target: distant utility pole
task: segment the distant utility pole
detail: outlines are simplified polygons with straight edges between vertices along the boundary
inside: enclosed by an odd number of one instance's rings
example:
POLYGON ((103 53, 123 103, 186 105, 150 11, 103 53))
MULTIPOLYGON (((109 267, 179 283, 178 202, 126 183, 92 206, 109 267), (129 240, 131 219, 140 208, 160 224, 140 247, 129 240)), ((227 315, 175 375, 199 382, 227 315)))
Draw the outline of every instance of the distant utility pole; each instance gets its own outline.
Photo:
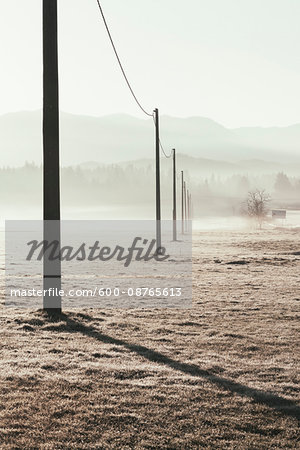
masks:
POLYGON ((187 226, 188 228, 190 218, 190 214, 189 201, 189 191, 187 188, 187 226))
MULTIPOLYGON (((43 112, 43 158, 44 166, 43 189, 44 193, 43 202, 44 236, 44 240, 52 241, 57 239, 60 249, 60 186, 59 163, 59 103, 58 80, 58 53, 57 30, 57 0, 43 0, 43 112)), ((54 287, 56 294, 61 289, 61 262, 58 260, 50 261, 47 256, 47 252, 45 252, 44 259, 44 291, 54 287)), ((57 294, 52 296, 46 294, 43 299, 43 308, 52 312, 61 312, 61 297, 57 294)))
POLYGON ((159 125, 159 112, 157 108, 154 111, 155 126, 156 148, 156 240, 157 252, 159 252, 161 247, 161 209, 160 186, 160 148, 159 125))
POLYGON ((182 234, 184 234, 184 180, 183 171, 181 171, 181 202, 182 220, 182 234))
POLYGON ((173 241, 177 241, 177 219, 176 200, 176 151, 177 150, 173 149, 173 241))
POLYGON ((187 227, 187 221, 186 223, 187 217, 187 212, 186 195, 186 183, 184 180, 184 228, 186 231, 187 227))

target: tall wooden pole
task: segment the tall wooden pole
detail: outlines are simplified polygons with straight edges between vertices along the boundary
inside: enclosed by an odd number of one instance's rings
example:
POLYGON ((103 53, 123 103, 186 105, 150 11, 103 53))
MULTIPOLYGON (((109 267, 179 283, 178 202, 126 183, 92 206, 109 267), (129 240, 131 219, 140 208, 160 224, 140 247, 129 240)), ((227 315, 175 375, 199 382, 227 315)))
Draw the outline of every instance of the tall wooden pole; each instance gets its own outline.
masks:
POLYGON ((187 212, 186 195, 186 183, 184 180, 184 228, 185 232, 187 228, 187 212))
POLYGON ((173 241, 177 241, 177 217, 176 198, 176 151, 177 150, 173 149, 173 241))
MULTIPOLYGON (((44 233, 44 239, 49 241, 56 240, 60 243, 60 186, 59 163, 59 102, 58 79, 58 50, 57 27, 57 0, 43 0, 43 113, 43 155, 44 159, 43 186, 44 190, 43 205, 44 233)), ((44 260, 44 290, 51 288, 55 288, 60 290, 61 282, 61 264, 59 260, 55 261, 49 261, 45 253, 44 260)), ((44 297, 43 308, 52 312, 61 312, 61 296, 46 294, 44 297)))
POLYGON ((182 234, 184 234, 184 178, 183 171, 181 171, 181 203, 182 221, 182 234))
POLYGON ((160 148, 159 125, 159 113, 158 109, 154 109, 155 127, 156 149, 156 244, 157 252, 159 252, 161 247, 161 208, 160 185, 160 148))
POLYGON ((189 199, 189 191, 187 188, 187 226, 189 225, 190 215, 189 199))

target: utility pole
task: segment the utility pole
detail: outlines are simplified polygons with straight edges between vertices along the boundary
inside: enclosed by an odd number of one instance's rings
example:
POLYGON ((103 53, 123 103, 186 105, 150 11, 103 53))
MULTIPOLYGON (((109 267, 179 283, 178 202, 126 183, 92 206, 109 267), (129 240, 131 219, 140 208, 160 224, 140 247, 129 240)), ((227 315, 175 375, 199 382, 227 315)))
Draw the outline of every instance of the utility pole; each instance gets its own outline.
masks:
POLYGON ((176 200, 176 151, 177 150, 173 149, 173 241, 177 241, 177 219, 176 200))
POLYGON ((181 201, 182 219, 182 234, 184 234, 184 182, 183 171, 181 171, 181 201))
POLYGON ((159 253, 161 248, 161 209, 160 186, 160 148, 159 125, 159 112, 157 108, 154 111, 155 126, 156 148, 156 239, 157 253, 159 253))
MULTIPOLYGON (((44 165, 43 180, 43 189, 44 193, 43 200, 44 240, 51 242, 57 239, 60 249, 60 186, 59 163, 59 103, 58 80, 58 51, 57 28, 57 0, 43 0, 43 109, 43 161, 44 165)), ((44 291, 54 287, 58 293, 61 288, 61 262, 59 258, 53 262, 48 259, 50 252, 46 251, 44 255, 44 276, 43 281, 44 291)), ((50 296, 50 294, 45 294, 43 300, 43 309, 49 312, 61 313, 61 297, 58 295, 50 296)))
POLYGON ((184 229, 187 230, 187 211, 186 194, 186 183, 184 180, 184 229))
POLYGON ((189 199, 189 191, 187 188, 187 229, 188 227, 190 218, 190 214, 189 199))

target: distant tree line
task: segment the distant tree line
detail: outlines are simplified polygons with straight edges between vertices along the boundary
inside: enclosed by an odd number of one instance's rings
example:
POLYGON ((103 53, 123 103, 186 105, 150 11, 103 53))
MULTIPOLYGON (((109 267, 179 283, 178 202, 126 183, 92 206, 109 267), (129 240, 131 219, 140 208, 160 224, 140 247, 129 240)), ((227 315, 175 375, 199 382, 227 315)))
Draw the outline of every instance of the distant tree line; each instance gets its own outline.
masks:
MULTIPOLYGON (((61 187, 62 205, 77 206, 91 206, 115 204, 152 204, 155 200, 155 188, 154 165, 136 163, 128 164, 116 164, 99 166, 87 165, 61 168, 61 187)), ((290 177, 282 172, 271 175, 240 174, 225 176, 210 174, 207 178, 199 177, 190 178, 187 170, 185 175, 189 188, 193 195, 195 210, 206 212, 237 213, 240 207, 241 201, 247 196, 248 192, 254 189, 264 189, 270 193, 273 202, 278 202, 282 206, 291 203, 300 206, 300 177, 290 177)), ((25 166, 18 168, 0 167, 0 205, 9 203, 34 205, 42 203, 42 168, 28 162, 25 166)), ((171 169, 163 170, 161 176, 162 198, 163 203, 170 204, 172 196, 171 169)), ((178 200, 180 205, 180 178, 178 173, 178 200)))

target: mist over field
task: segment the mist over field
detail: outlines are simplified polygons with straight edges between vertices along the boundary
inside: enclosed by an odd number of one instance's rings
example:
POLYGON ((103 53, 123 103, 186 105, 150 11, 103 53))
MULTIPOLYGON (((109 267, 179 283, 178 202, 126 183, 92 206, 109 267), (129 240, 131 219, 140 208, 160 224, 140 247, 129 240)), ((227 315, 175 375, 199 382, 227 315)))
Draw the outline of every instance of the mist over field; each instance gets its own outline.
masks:
MULTIPOLYGON (((297 155, 300 139, 300 124, 283 128, 250 128, 228 129, 209 119, 197 117, 183 119, 165 116, 161 117, 163 146, 169 152, 176 145, 178 167, 182 170, 193 195, 194 217, 215 216, 238 216, 249 190, 264 189, 271 195, 271 207, 296 209, 300 207, 300 160, 297 155)), ((125 115, 111 115, 98 118, 61 113, 61 194, 63 216, 70 218, 154 218, 155 186, 153 120, 144 120, 125 115)), ((6 114, 0 117, 0 138, 2 149, 0 161, 0 217, 39 218, 41 214, 42 200, 42 168, 41 112, 36 111, 6 114), (18 209, 11 208, 11 204, 18 205, 18 209)), ((169 220, 172 216, 172 159, 161 158, 162 217, 169 220)), ((178 172, 177 181, 178 209, 180 205, 181 186, 178 172)))

